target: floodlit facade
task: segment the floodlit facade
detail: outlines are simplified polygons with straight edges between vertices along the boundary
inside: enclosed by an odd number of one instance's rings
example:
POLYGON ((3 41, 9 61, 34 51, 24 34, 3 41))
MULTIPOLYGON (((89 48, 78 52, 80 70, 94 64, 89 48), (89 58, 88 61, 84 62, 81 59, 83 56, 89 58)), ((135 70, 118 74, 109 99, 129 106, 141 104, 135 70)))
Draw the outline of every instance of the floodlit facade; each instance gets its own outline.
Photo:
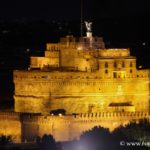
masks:
POLYGON ((28 70, 15 70, 13 75, 15 88, 14 94, 15 106, 15 112, 0 112, 0 134, 11 135, 16 142, 27 141, 35 141, 36 136, 41 136, 45 134, 52 134, 57 141, 65 141, 79 138, 82 132, 90 129, 96 126, 102 126, 108 128, 112 131, 117 127, 128 123, 133 120, 137 121, 145 118, 150 119, 149 115, 150 107, 150 96, 149 98, 150 90, 149 82, 150 80, 150 74, 149 70, 138 70, 136 66, 136 57, 130 55, 130 49, 106 49, 102 37, 93 37, 90 28, 88 28, 87 36, 79 38, 76 38, 72 36, 66 36, 65 38, 61 38, 59 43, 48 43, 46 46, 45 55, 42 57, 31 57, 31 61, 28 70), (55 115, 56 112, 60 114, 55 115))
POLYGON ((15 111, 18 112, 39 113, 46 114, 59 109, 64 110, 68 114, 90 113, 109 112, 149 112, 149 70, 136 69, 136 57, 130 55, 130 49, 106 49, 102 38, 98 37, 94 37, 88 33, 86 37, 76 38, 72 36, 68 36, 64 38, 61 38, 60 42, 56 44, 52 43, 48 43, 46 46, 45 57, 31 57, 30 69, 22 71, 20 70, 14 71, 14 76, 15 92, 14 96, 15 102, 15 111))

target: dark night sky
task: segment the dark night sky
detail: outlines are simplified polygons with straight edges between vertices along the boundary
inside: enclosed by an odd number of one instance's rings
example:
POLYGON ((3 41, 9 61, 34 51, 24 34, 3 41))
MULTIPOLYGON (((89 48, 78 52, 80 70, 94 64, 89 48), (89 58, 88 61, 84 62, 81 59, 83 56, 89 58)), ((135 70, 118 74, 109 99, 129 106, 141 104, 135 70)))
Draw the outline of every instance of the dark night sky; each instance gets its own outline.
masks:
MULTIPOLYGON (((79 19, 80 15, 80 0, 1 0, 0 5, 0 18, 3 19, 9 19, 32 18, 39 19, 37 18, 56 19, 63 19, 67 20, 74 19, 79 19)), ((150 4, 149 0, 83 0, 84 2, 84 14, 85 18, 92 19, 98 19, 101 17, 112 17, 136 15, 149 15, 150 13, 150 4)))

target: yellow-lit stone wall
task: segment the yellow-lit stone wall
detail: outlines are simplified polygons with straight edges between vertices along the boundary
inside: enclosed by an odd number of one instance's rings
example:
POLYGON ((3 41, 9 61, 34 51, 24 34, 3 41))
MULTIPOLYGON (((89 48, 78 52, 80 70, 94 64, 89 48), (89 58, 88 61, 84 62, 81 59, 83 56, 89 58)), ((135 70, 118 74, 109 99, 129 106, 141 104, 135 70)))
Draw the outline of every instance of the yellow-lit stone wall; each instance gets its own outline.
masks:
POLYGON ((150 119, 149 114, 150 113, 139 112, 133 113, 135 112, 121 112, 111 113, 113 112, 105 113, 90 113, 75 115, 68 115, 64 116, 62 115, 56 116, 35 114, 11 113, 12 112, 5 113, 1 112, 0 115, 0 124, 1 122, 0 131, 0 135, 10 135, 12 136, 12 140, 16 143, 21 142, 35 142, 35 140, 37 136, 41 136, 41 137, 45 134, 52 134, 56 140, 57 141, 66 141, 74 139, 79 139, 80 135, 85 131, 91 129, 96 126, 101 126, 107 128, 111 131, 120 126, 120 125, 124 125, 128 123, 133 120, 137 122, 141 119, 145 118, 149 120, 150 119))
POLYGON ((55 72, 33 71, 18 71, 14 72, 15 94, 14 96, 15 100, 15 111, 20 112, 41 112, 43 113, 58 109, 65 109, 67 113, 71 114, 74 113, 80 113, 103 112, 126 111, 149 112, 149 85, 148 70, 143 72, 144 76, 142 77, 136 77, 132 76, 126 77, 113 78, 112 76, 108 77, 106 76, 102 77, 100 71, 94 72, 61 72, 53 71, 55 72), (130 105, 128 106, 121 106, 118 110, 113 106, 110 105, 114 103, 116 104, 123 103, 130 105))
POLYGON ((134 78, 132 77, 136 78, 137 76, 137 72, 138 72, 136 68, 136 59, 131 57, 127 58, 108 58, 106 59, 102 58, 98 60, 99 62, 99 71, 101 75, 102 78, 107 78, 105 77, 110 78, 134 78))
POLYGON ((30 64, 30 68, 40 68, 41 69, 45 67, 46 66, 50 65, 50 59, 49 59, 45 57, 31 57, 30 64))
POLYGON ((19 114, 15 113, 0 112, 0 135, 2 135, 11 136, 12 140, 17 143, 20 142, 21 142, 21 124, 19 114))
POLYGON ((103 49, 99 51, 99 56, 104 57, 126 57, 130 56, 130 50, 128 49, 122 49, 124 48, 118 49, 119 48, 115 49, 103 49))
POLYGON ((60 52, 48 52, 50 51, 46 52, 45 51, 46 55, 49 55, 49 57, 31 57, 30 60, 31 58, 30 63, 30 68, 38 68, 43 69, 51 67, 59 67, 59 58, 58 53, 60 52))
POLYGON ((47 115, 49 116, 33 115, 26 115, 22 116, 22 132, 23 142, 24 140, 31 141, 35 141, 36 137, 38 136, 42 136, 45 134, 52 134, 56 140, 57 141, 66 141, 75 139, 79 139, 80 135, 84 132, 91 129, 96 126, 101 126, 107 128, 111 131, 120 126, 120 125, 124 125, 129 123, 129 122, 134 120, 138 122, 141 119, 145 118, 149 119, 149 114, 147 113, 137 113, 125 112, 123 113, 100 113, 82 114, 74 116, 53 116, 47 115))
POLYGON ((75 59, 75 70, 82 71, 90 72, 94 72, 94 71, 98 70, 98 63, 97 59, 94 58, 93 53, 92 51, 80 51, 82 50, 78 51, 77 52, 75 59))
POLYGON ((95 64, 91 66, 90 67, 88 63, 87 66, 84 61, 88 59, 80 60, 76 61, 76 56, 79 51, 77 50, 88 50, 92 48, 92 49, 98 49, 105 48, 105 45, 102 38, 100 37, 94 37, 92 38, 92 42, 91 44, 89 38, 86 37, 76 38, 72 36, 66 36, 65 38, 61 38, 59 43, 47 43, 46 46, 45 55, 42 57, 31 57, 30 64, 30 68, 34 68, 47 69, 51 67, 61 67, 70 69, 74 69, 81 68, 80 72, 81 70, 82 72, 84 67, 84 72, 86 70, 91 70, 91 67, 95 66, 95 64), (83 61, 82 64, 78 65, 79 61, 83 61), (83 67, 83 64, 84 65, 86 66, 83 67), (91 46, 92 43, 92 47, 91 46))
POLYGON ((150 77, 149 70, 136 70, 136 57, 130 55, 130 49, 105 49, 102 38, 94 37, 91 38, 87 37, 82 37, 78 39, 72 36, 68 36, 61 39, 59 43, 48 43, 46 46, 45 57, 31 57, 31 63, 30 68, 26 71, 14 71, 14 81, 15 89, 14 93, 15 105, 15 112, 21 112, 40 113, 46 114, 53 110, 62 109, 66 110, 66 114, 79 113, 108 112, 149 112, 149 92, 150 94, 149 83, 150 77), (39 70, 35 70, 35 68, 39 68, 39 70))
POLYGON ((75 66, 75 61, 76 51, 75 50, 77 49, 70 48, 68 49, 62 49, 60 53, 60 66, 63 67, 74 68, 75 66))

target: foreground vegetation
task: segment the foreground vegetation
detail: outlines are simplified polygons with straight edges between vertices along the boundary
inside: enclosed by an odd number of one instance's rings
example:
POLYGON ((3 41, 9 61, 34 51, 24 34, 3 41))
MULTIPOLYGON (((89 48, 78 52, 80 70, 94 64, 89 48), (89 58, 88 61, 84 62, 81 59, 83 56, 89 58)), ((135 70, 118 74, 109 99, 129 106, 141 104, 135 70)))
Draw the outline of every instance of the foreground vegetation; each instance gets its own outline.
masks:
POLYGON ((55 140, 52 135, 46 135, 46 134, 42 137, 37 137, 36 142, 36 144, 31 144, 33 145, 27 144, 22 144, 18 145, 12 144, 13 140, 11 136, 0 136, 0 149, 7 150, 149 150, 150 148, 150 123, 146 120, 140 120, 138 123, 134 122, 132 122, 129 124, 125 126, 121 126, 113 131, 114 132, 110 132, 107 128, 104 128, 99 126, 92 129, 83 133, 80 137, 80 140, 76 140, 65 142, 60 143, 56 143, 55 140))

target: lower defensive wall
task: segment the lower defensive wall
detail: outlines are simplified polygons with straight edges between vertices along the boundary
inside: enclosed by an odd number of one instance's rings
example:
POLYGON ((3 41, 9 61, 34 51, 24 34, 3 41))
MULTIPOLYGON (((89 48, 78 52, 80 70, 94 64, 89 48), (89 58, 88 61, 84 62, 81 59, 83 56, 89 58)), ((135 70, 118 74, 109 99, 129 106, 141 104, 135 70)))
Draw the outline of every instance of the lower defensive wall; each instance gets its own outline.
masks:
POLYGON ((150 119, 149 113, 137 112, 136 113, 132 112, 110 113, 92 113, 88 114, 70 115, 63 116, 63 115, 54 116, 50 115, 44 116, 40 114, 27 114, 11 112, 0 112, 0 134, 3 135, 8 135, 12 136, 14 142, 34 142, 37 136, 42 136, 45 134, 52 134, 56 140, 57 141, 66 141, 74 139, 78 139, 83 132, 93 128, 95 126, 100 126, 111 129, 110 130, 110 131, 114 130, 118 126, 127 124, 131 121, 138 121, 141 119, 150 119))

